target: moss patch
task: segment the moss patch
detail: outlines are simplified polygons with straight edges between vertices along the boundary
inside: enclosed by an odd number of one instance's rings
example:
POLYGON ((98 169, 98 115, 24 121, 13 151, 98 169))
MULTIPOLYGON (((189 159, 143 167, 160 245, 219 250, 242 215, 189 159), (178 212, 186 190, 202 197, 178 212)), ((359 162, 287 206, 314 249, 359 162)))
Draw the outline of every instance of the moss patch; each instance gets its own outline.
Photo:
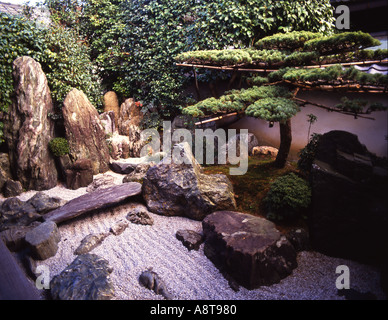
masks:
MULTIPOLYGON (((248 170, 246 174, 241 176, 229 175, 229 171, 230 165, 221 165, 203 166, 203 170, 205 174, 225 174, 232 183, 235 195, 237 206, 237 211, 254 215, 266 218, 266 212, 262 201, 269 191, 271 183, 279 177, 291 172, 299 173, 296 163, 289 163, 283 168, 277 168, 273 165, 274 159, 268 156, 254 156, 249 157, 248 166, 248 170)), ((294 227, 300 227, 307 228, 306 221, 302 219, 289 222, 276 222, 277 226, 280 231, 285 232, 294 227)))

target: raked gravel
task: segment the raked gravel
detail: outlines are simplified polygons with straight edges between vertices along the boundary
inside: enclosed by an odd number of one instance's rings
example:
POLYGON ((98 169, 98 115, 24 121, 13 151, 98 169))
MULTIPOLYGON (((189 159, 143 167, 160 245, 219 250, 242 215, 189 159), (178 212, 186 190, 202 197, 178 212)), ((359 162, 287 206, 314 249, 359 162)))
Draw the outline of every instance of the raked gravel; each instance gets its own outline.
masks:
MULTIPOLYGON (((90 251, 109 261, 113 271, 110 277, 115 288, 115 300, 158 300, 164 298, 141 286, 138 281, 139 274, 151 267, 164 281, 169 292, 175 299, 186 300, 341 300, 346 298, 337 295, 336 280, 339 275, 335 273, 338 265, 346 265, 350 271, 350 287, 362 293, 371 292, 379 299, 387 298, 380 287, 380 271, 376 268, 348 260, 330 257, 314 251, 305 251, 298 254, 298 267, 286 278, 279 283, 253 290, 248 290, 242 287, 237 293, 231 289, 228 282, 210 260, 204 255, 203 243, 198 251, 188 251, 174 235, 180 229, 187 229, 202 232, 201 222, 181 217, 166 217, 150 213, 155 223, 151 226, 132 224, 120 235, 109 235, 100 246, 90 251)), ((84 215, 59 226, 61 241, 56 255, 38 264, 49 266, 51 278, 59 273, 76 258, 74 252, 84 237, 92 233, 107 232, 115 222, 126 217, 133 203, 130 203, 96 213, 84 215)), ((86 193, 86 187, 75 190, 69 190, 60 185, 50 190, 44 191, 47 195, 59 197, 65 200, 70 200, 86 193)), ((18 196, 22 200, 27 200, 34 195, 36 191, 30 191, 18 196)), ((121 183, 123 176, 109 171, 109 174, 115 177, 117 183, 121 183)))

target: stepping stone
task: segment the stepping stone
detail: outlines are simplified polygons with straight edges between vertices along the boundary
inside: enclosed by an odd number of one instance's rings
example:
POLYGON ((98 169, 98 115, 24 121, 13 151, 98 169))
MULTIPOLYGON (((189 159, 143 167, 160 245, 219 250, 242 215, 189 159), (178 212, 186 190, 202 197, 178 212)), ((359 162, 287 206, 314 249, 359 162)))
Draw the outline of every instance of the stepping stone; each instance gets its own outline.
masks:
POLYGON ((91 211, 108 207, 119 204, 121 202, 131 197, 141 194, 141 189, 142 185, 140 183, 130 182, 104 189, 99 190, 85 194, 68 202, 62 207, 48 213, 43 217, 47 221, 52 221, 58 223, 72 219, 78 216, 91 211))
POLYGON ((43 260, 47 259, 55 255, 58 249, 58 244, 60 240, 60 235, 59 231, 55 222, 49 221, 40 225, 27 233, 25 237, 25 241, 27 242, 31 249, 32 254, 36 259, 43 260))
POLYGON ((294 248, 290 243, 276 228, 274 224, 266 219, 247 214, 230 211, 217 211, 207 216, 202 222, 205 241, 204 252, 205 254, 221 272, 226 274, 231 277, 239 284, 249 289, 254 289, 264 285, 268 286, 272 284, 277 283, 282 279, 291 274, 292 270, 297 267, 296 252, 294 248))

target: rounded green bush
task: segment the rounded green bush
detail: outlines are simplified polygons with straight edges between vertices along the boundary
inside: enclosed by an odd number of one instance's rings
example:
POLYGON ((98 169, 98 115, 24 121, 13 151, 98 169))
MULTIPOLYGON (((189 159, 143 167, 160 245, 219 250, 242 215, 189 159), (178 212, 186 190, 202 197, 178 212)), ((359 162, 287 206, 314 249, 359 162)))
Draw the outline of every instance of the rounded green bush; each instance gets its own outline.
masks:
POLYGON ((68 141, 64 138, 54 138, 49 142, 49 146, 50 150, 54 155, 58 157, 68 154, 70 151, 68 141))
POLYGON ((292 173, 278 178, 272 184, 270 190, 264 200, 264 204, 267 210, 267 218, 273 220, 280 220, 291 219, 299 217, 303 209, 307 208, 310 204, 311 200, 311 190, 309 184, 303 179, 292 173))

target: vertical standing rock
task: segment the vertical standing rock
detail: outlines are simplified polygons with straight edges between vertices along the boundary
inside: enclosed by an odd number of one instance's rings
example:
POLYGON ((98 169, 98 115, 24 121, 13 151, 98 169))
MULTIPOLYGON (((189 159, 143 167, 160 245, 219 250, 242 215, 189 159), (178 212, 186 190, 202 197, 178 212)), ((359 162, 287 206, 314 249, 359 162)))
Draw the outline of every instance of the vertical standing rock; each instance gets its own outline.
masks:
POLYGON ((113 91, 108 91, 104 96, 104 112, 106 113, 110 113, 108 112, 113 111, 114 113, 114 117, 115 125, 116 129, 118 125, 118 120, 120 112, 119 100, 118 99, 117 94, 113 91))
POLYGON ((94 106, 91 104, 85 94, 77 89, 72 89, 65 98, 63 108, 62 107, 65 128, 66 132, 66 136, 69 142, 70 152, 70 156, 74 162, 79 159, 91 159, 94 174, 102 173, 108 171, 108 166, 110 158, 108 146, 105 137, 104 129, 100 121, 98 113, 94 106))
POLYGON ((41 65, 30 57, 20 57, 13 62, 13 73, 15 97, 8 113, 7 120, 5 123, 5 133, 9 151, 10 162, 12 171, 16 179, 20 181, 25 189, 44 190, 57 186, 57 172, 54 159, 50 153, 48 146, 49 141, 54 137, 54 123, 48 116, 53 110, 53 105, 46 77, 42 70, 41 65))
POLYGON ((118 128, 119 134, 129 137, 129 157, 140 157, 141 150, 145 144, 145 142, 140 140, 141 130, 139 126, 143 118, 143 114, 140 106, 135 103, 134 99, 129 98, 121 105, 120 109, 120 113, 118 121, 118 128))

